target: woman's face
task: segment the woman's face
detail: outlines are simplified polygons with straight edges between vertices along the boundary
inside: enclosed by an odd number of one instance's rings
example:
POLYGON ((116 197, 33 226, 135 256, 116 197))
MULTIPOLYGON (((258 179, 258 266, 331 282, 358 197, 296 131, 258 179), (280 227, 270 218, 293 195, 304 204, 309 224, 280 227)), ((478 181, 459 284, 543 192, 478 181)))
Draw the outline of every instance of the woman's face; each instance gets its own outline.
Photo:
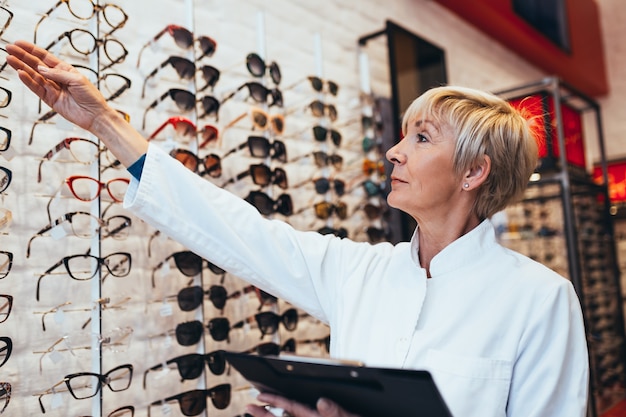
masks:
POLYGON ((453 159, 456 141, 449 127, 439 125, 432 120, 418 118, 408 124, 405 137, 385 154, 387 158, 394 166, 391 176, 391 191, 388 196, 388 204, 407 213, 417 220, 434 215, 445 215, 450 208, 455 204, 455 198, 462 188, 461 179, 453 170, 453 159))

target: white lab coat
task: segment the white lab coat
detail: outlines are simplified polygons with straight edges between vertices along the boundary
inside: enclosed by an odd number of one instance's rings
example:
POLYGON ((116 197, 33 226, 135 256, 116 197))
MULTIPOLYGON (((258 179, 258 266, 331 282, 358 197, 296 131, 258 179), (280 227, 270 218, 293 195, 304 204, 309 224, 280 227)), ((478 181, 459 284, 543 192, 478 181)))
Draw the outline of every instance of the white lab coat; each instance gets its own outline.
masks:
POLYGON ((156 146, 150 145, 140 181, 132 180, 124 205, 137 215, 201 256, 257 286, 297 306, 331 326, 331 356, 362 361, 371 366, 429 369, 454 417, 583 417, 586 412, 588 381, 588 356, 582 316, 579 301, 570 282, 544 266, 497 244, 492 224, 488 220, 447 247, 432 260, 430 268, 432 278, 428 279, 417 258, 417 239, 395 245, 384 243, 375 245, 295 230, 285 222, 264 219, 254 207, 188 170, 156 146))

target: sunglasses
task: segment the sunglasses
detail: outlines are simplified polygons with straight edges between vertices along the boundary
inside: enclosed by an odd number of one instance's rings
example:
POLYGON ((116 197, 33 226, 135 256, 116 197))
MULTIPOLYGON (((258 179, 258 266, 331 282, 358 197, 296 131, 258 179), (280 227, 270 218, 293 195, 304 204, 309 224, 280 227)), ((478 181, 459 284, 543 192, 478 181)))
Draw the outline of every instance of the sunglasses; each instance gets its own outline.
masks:
POLYGON ((148 140, 153 140, 168 126, 172 126, 177 134, 179 138, 184 138, 186 142, 196 138, 198 134, 202 140, 198 148, 203 148, 207 143, 214 141, 218 138, 219 132, 215 126, 211 125, 205 125, 202 129, 198 131, 196 125, 190 119, 180 116, 174 116, 169 118, 154 131, 148 138, 148 140))
POLYGON ((4 336, 0 336, 0 368, 8 361, 11 356, 11 352, 13 352, 13 340, 9 337, 4 336))
POLYGON ((221 185, 222 188, 230 184, 232 184, 248 176, 251 176, 255 184, 264 187, 273 184, 278 186, 283 189, 288 189, 288 182, 286 172, 283 168, 278 167, 273 170, 265 164, 251 164, 247 170, 240 173, 233 178, 230 179, 221 185))
POLYGON ((325 220, 329 218, 332 214, 336 214, 339 218, 343 220, 347 218, 348 210, 347 205, 343 202, 339 202, 335 204, 325 201, 321 202, 317 203, 314 206, 315 213, 318 218, 325 220))
POLYGON ((2 414, 6 409, 10 401, 12 388, 10 383, 6 382, 0 382, 0 414, 2 414))
POLYGON ((339 86, 334 82, 329 80, 325 80, 319 77, 315 76, 309 76, 304 78, 285 88, 285 90, 294 88, 304 82, 308 81, 313 89, 317 92, 323 93, 321 92, 329 93, 334 96, 338 95, 339 86))
POLYGON ((238 146, 226 152, 222 157, 222 160, 229 155, 234 153, 247 147, 251 156, 258 158, 265 158, 270 157, 286 164, 287 160, 286 147, 283 141, 275 140, 271 143, 266 137, 260 136, 249 136, 246 142, 244 142, 238 146))
POLYGON ((153 268, 152 275, 152 287, 155 288, 155 274, 157 270, 169 264, 169 260, 173 259, 176 266, 180 272, 189 277, 194 277, 202 272, 204 263, 206 263, 207 268, 217 275, 225 275, 225 271, 216 265, 190 251, 179 251, 170 255, 153 268))
POLYGON ((110 62, 99 70, 102 71, 116 64, 123 62, 128 54, 128 52, 121 42, 112 38, 107 37, 100 39, 96 38, 92 33, 83 29, 77 28, 70 31, 66 31, 61 34, 44 49, 49 50, 66 38, 68 39, 71 46, 75 51, 83 55, 89 55, 96 51, 99 46, 103 47, 104 54, 110 62))
POLYGON ((129 234, 129 229, 132 224, 132 220, 128 216, 120 215, 114 215, 102 220, 88 212, 78 211, 67 213, 41 229, 32 236, 27 245, 26 258, 30 258, 30 251, 32 242, 35 238, 43 236, 51 236, 57 240, 65 236, 70 233, 75 236, 88 239, 96 236, 102 232, 102 239, 109 237, 119 240, 127 238, 129 234))
MULTIPOLYGON (((143 45, 139 53, 136 66, 139 67, 142 54, 145 49, 160 39, 163 35, 168 34, 172 37, 177 46, 183 49, 188 49, 192 47, 194 43, 194 36, 189 30, 181 26, 173 24, 170 24, 154 36, 150 41, 143 45)), ((215 52, 218 44, 211 38, 207 36, 200 36, 195 40, 198 42, 201 54, 195 59, 199 60, 206 56, 212 56, 215 52)))
POLYGON ((142 129, 145 129, 145 124, 147 113, 152 109, 156 108, 157 105, 169 97, 174 101, 179 110, 186 112, 188 112, 195 109, 196 102, 200 103, 204 112, 197 118, 202 118, 214 113, 217 120, 220 104, 213 96, 205 96, 198 100, 196 100, 195 94, 187 90, 176 88, 171 88, 150 104, 143 113, 142 129))
POLYGON ((362 165, 362 170, 365 175, 372 175, 375 171, 380 175, 385 175, 385 168, 383 160, 378 160, 376 161, 365 158, 362 165))
POLYGON ((202 158, 200 158, 190 150, 177 148, 170 151, 170 156, 171 156, 183 164, 188 169, 202 176, 207 175, 214 178, 220 177, 222 173, 221 159, 218 155, 211 153, 202 158), (200 167, 202 167, 204 171, 199 171, 200 167))
POLYGON ((328 336, 320 338, 314 339, 309 339, 299 340, 294 343, 296 344, 316 344, 324 347, 327 353, 331 352, 330 351, 330 335, 328 335, 328 336))
POLYGON ((33 43, 37 44, 37 32, 40 25, 53 11, 65 3, 71 15, 80 20, 89 20, 97 14, 102 11, 103 19, 111 28, 106 34, 110 34, 124 26, 128 18, 125 12, 117 5, 108 3, 103 5, 99 5, 90 0, 79 1, 73 0, 59 0, 54 6, 44 13, 35 26, 33 43))
POLYGON ((54 270, 64 264, 67 274, 73 279, 83 281, 92 279, 100 270, 103 265, 106 268, 109 274, 115 277, 126 277, 130 272, 132 261, 130 253, 126 252, 115 252, 102 258, 87 254, 77 254, 64 257, 52 266, 46 270, 43 274, 39 275, 36 288, 36 300, 39 301, 40 297, 40 284, 43 277, 51 275, 54 270))
POLYGON ((346 238, 348 237, 348 233, 347 229, 342 227, 337 229, 338 228, 333 228, 326 226, 323 227, 317 230, 317 232, 323 235, 327 235, 331 234, 341 238, 346 238))
MULTIPOLYGON (((112 411, 106 416, 108 417, 134 417, 135 410, 134 406, 123 406, 112 411)), ((82 417, 92 417, 90 416, 79 416, 82 417)))
POLYGON ((210 398, 215 408, 222 410, 226 408, 230 405, 231 395, 231 384, 225 383, 213 387, 208 389, 197 389, 177 394, 166 398, 162 400, 155 401, 148 406, 148 417, 151 415, 150 410, 152 406, 162 405, 168 402, 177 401, 181 411, 185 416, 195 416, 200 414, 206 410, 206 397, 210 398))
POLYGON ((313 152, 314 161, 317 166, 321 168, 328 166, 330 164, 332 164, 334 168, 338 170, 342 168, 343 161, 343 157, 338 154, 329 154, 325 152, 321 151, 313 152))
POLYGON ((362 185, 368 197, 371 197, 383 194, 384 188, 384 183, 377 183, 373 181, 368 179, 363 182, 362 185))
POLYGON ((275 201, 265 193, 260 191, 252 191, 245 197, 245 201, 257 208, 261 214, 266 215, 277 213, 281 214, 285 216, 289 216, 293 214, 293 203, 290 195, 282 193, 275 201))
MULTIPOLYGON (((167 336, 174 332, 177 343, 182 346, 191 346, 200 342, 205 330, 205 326, 200 320, 193 320, 180 323, 172 330, 156 336, 167 336)), ((214 341, 225 341, 230 342, 229 336, 230 330, 243 327, 244 322, 242 321, 231 327, 230 322, 227 317, 215 317, 209 320, 206 326, 210 335, 214 341)))
POLYGON ((327 140, 328 136, 330 136, 333 143, 338 147, 340 146, 342 140, 342 136, 337 130, 331 129, 318 125, 313 127, 313 136, 316 141, 323 142, 327 140))
POLYGON ((228 294, 226 289, 221 285, 211 285, 209 289, 205 290, 200 286, 191 286, 181 289, 176 296, 177 301, 179 308, 183 311, 192 311, 199 307, 203 302, 205 295, 209 299, 215 308, 222 311, 225 307, 226 303, 228 299, 241 297, 242 291, 236 291, 231 294, 228 294))
POLYGON ((13 253, 6 251, 0 251, 0 279, 2 279, 9 275, 10 270, 11 271, 13 259, 13 253))
POLYGON ((0 323, 4 323, 8 318, 11 312, 13 304, 13 296, 9 294, 0 294, 0 323))
POLYGON ((49 389, 39 395, 39 402, 42 413, 46 413, 42 400, 43 395, 53 394, 59 391, 54 389, 60 385, 65 384, 71 395, 76 399, 86 399, 91 398, 98 394, 103 386, 107 386, 111 391, 116 392, 124 391, 129 388, 132 381, 133 369, 133 364, 125 364, 114 368, 105 374, 100 374, 89 372, 80 372, 67 375, 59 382, 49 389))
POLYGON ((369 220, 374 220, 380 217, 386 210, 382 206, 371 204, 373 203, 366 203, 362 208, 366 215, 369 220))
POLYGON ((280 315, 271 311, 266 311, 255 314, 254 318, 260 330, 262 339, 266 335, 275 334, 278 330, 279 325, 282 323, 286 330, 291 331, 295 330, 297 326, 299 316, 297 310, 293 308, 290 308, 280 315))
POLYGON ((254 129, 269 130, 273 131, 275 134, 280 135, 284 132, 284 124, 285 126, 284 116, 280 114, 275 114, 271 115, 265 111, 254 106, 250 111, 239 115, 226 125, 223 130, 225 130, 233 126, 241 120, 242 120, 249 114, 254 129))
POLYGON ((324 194, 328 192, 332 188, 335 194, 339 196, 344 195, 346 185, 344 181, 339 179, 331 179, 322 177, 313 180, 316 192, 319 194, 324 194))
POLYGON ((275 61, 271 62, 269 66, 266 66, 265 61, 258 54, 254 53, 249 53, 246 57, 246 66, 248 70, 253 76, 258 77, 263 77, 268 71, 272 80, 276 85, 280 84, 282 78, 279 66, 275 61))
POLYGON ((205 354, 191 353, 172 358, 163 363, 158 364, 146 370, 143 377, 143 388, 146 389, 146 380, 148 372, 161 370, 165 368, 169 368, 169 365, 174 365, 177 367, 181 381, 188 380, 192 380, 198 378, 202 373, 206 364, 213 375, 221 375, 225 372, 227 363, 226 362, 225 355, 223 350, 218 350, 205 354))
POLYGON ((255 353, 260 356, 266 356, 270 355, 277 356, 282 352, 295 353, 296 351, 296 342, 294 338, 290 338, 281 345, 277 343, 273 342, 267 342, 261 343, 242 353, 255 353))
POLYGON ((380 242, 387 239, 389 235, 387 231, 382 228, 379 228, 371 226, 367 227, 365 231, 367 235, 369 240, 371 243, 375 243, 380 242))
POLYGON ((222 105, 227 101, 231 99, 240 91, 246 88, 248 89, 248 96, 258 103, 267 103, 269 107, 276 105, 276 106, 283 107, 283 102, 282 93, 276 88, 269 89, 260 83, 256 82, 246 82, 230 93, 223 98, 220 104, 222 105), (272 98, 268 104, 268 96, 272 98))
POLYGON ((375 148, 381 149, 381 140, 367 136, 365 136, 362 141, 361 145, 364 152, 366 153, 370 151, 375 148))
POLYGON ((213 88, 219 79, 220 73, 216 68, 208 65, 203 66, 197 70, 195 63, 187 58, 176 56, 170 56, 145 77, 142 89, 142 98, 145 97, 145 89, 148 81, 158 73, 158 71, 167 66, 170 65, 174 68, 179 78, 186 80, 192 80, 197 72, 201 72, 202 77, 206 84, 197 91, 202 91, 209 87, 213 88))

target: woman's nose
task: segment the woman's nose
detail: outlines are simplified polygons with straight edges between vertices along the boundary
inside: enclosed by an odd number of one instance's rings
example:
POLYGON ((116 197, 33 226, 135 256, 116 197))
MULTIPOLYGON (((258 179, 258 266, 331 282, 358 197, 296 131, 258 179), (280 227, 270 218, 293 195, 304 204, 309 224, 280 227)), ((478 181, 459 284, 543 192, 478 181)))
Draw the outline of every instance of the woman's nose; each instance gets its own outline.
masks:
POLYGON ((405 160, 405 159, 403 155, 400 151, 400 142, 389 149, 386 153, 386 157, 388 161, 395 165, 398 164, 402 164, 405 160))

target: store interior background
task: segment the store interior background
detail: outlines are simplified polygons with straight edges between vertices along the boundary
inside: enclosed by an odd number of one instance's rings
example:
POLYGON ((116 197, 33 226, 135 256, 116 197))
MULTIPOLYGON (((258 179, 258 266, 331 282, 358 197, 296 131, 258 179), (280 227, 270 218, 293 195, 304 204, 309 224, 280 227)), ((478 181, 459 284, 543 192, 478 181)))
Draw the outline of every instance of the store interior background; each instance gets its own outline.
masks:
MULTIPOLYGON (((0 369, 0 382, 11 382, 13 392, 5 415, 40 415, 39 394, 49 416, 107 415, 119 406, 134 405, 136 415, 182 415, 176 402, 148 405, 186 390, 232 383, 232 403, 222 411, 207 401, 207 416, 234 416, 243 413, 243 405, 252 398, 244 380, 233 372, 215 376, 206 368, 201 378, 181 382, 176 370, 148 372, 146 389, 141 386, 145 370, 181 354, 227 349, 244 350, 269 340, 280 344, 292 337, 299 341, 298 353, 320 356, 327 355, 322 341, 329 330, 311 317, 302 316, 295 331, 286 331, 281 323, 278 334, 261 339, 253 324, 231 330, 229 344, 204 335, 203 342, 186 348, 159 334, 174 328, 180 322, 197 319, 206 322, 217 316, 229 317, 231 324, 257 314, 259 302, 253 292, 227 302, 223 313, 206 302, 202 308, 186 313, 163 299, 178 292, 188 281, 173 265, 157 267, 169 254, 186 249, 162 236, 135 217, 127 240, 101 239, 83 240, 69 236, 57 240, 43 236, 33 240, 30 257, 24 256, 29 239, 48 223, 46 204, 51 201, 52 220, 70 211, 86 210, 99 214, 109 205, 105 197, 91 204, 72 200, 66 190, 51 200, 68 174, 99 175, 100 167, 50 161, 42 163, 43 181, 37 181, 37 168, 42 156, 65 137, 86 135, 58 118, 35 128, 31 146, 27 143, 33 124, 40 115, 37 99, 20 84, 13 69, 2 71, 0 85, 12 91, 12 102, 0 111, 0 125, 12 130, 11 150, 1 155, 0 165, 12 169, 12 183, 3 195, 1 207, 11 210, 14 222, 0 234, 0 249, 14 253, 12 271, 0 283, 0 293, 13 295, 14 303, 10 317, 0 325, 0 335, 12 338, 13 354, 0 369), (102 256, 121 250, 132 254, 132 269, 128 277, 78 282, 61 273, 42 278, 40 301, 35 300, 37 277, 64 256, 89 250, 102 256), (76 400, 61 386, 47 392, 68 373, 90 371, 103 374, 118 365, 130 363, 135 368, 131 388, 117 393, 105 388, 93 400, 76 400), (99 348, 93 334, 120 339, 119 345, 99 348), (94 300, 106 296, 120 308, 93 309, 94 300), (42 328, 42 313, 68 303, 47 315, 45 332, 42 328), (81 330, 87 317, 92 321, 81 330)), ((339 94, 316 93, 305 83, 284 92, 285 108, 263 108, 270 113, 286 112, 284 136, 291 159, 328 145, 324 151, 341 153, 346 161, 341 174, 351 185, 363 180, 362 159, 375 157, 361 150, 362 130, 361 117, 374 111, 364 96, 389 97, 391 92, 385 40, 378 39, 359 49, 358 38, 383 29, 388 19, 444 50, 448 83, 497 92, 556 75, 534 65, 520 53, 511 50, 435 0, 361 1, 357 3, 345 0, 309 2, 298 0, 253 1, 141 0, 126 2, 111 0, 128 14, 128 22, 112 34, 129 51, 126 59, 102 73, 115 72, 130 78, 132 87, 111 103, 131 116, 130 123, 148 135, 170 116, 183 115, 168 98, 146 113, 146 108, 171 87, 193 89, 204 81, 182 82, 169 67, 162 68, 141 94, 145 76, 172 54, 193 58, 193 53, 176 47, 167 34, 142 51, 139 68, 136 63, 143 46, 167 25, 176 24, 190 29, 196 36, 206 35, 218 42, 215 54, 197 61, 224 71, 214 89, 197 93, 199 98, 209 93, 219 98, 248 81, 258 81, 245 71, 244 58, 250 51, 260 54, 267 63, 276 61, 283 75, 278 88, 284 88, 312 74, 339 84, 339 94), (328 125, 343 133, 341 147, 316 143, 304 133, 317 121, 299 110, 313 98, 337 105, 339 120, 328 125)), ((607 160, 626 159, 626 52, 624 48, 626 9, 622 0, 597 0, 609 91, 593 97, 601 107, 607 160)), ((57 3, 53 1, 21 2, 11 0, 2 4, 15 14, 2 40, 33 39, 33 30, 43 14, 57 3)), ((45 47, 61 33, 78 27, 97 32, 96 20, 84 22, 71 16, 62 4, 38 27, 38 44, 45 47)), ((325 225, 305 210, 321 198, 307 188, 292 190, 295 206, 305 214, 288 219, 297 227, 311 229, 325 225)), ((198 126, 213 124, 222 129, 239 114, 258 104, 245 101, 245 90, 221 108, 218 121, 211 117, 197 119, 198 126)), ((220 141, 199 152, 221 154, 244 141, 251 130, 247 120, 224 131, 220 141)), ((190 282, 204 286, 223 284, 230 294, 247 286, 235 276, 220 277, 205 269, 190 282)), ((318 171, 305 157, 302 162, 285 166, 291 184, 303 183, 318 171)), ((353 238, 366 240, 363 230, 371 221, 358 213, 344 223, 353 238)), ((615 222, 619 265, 626 270, 626 223, 615 222)), ((55 51, 70 62, 99 67, 93 56, 86 60, 72 52, 64 39, 55 51)), ((255 160, 235 157, 216 184, 236 175, 255 160)), ((589 169, 599 158, 600 150, 592 134, 585 148, 589 169)), ((368 197, 357 189, 343 198, 354 213, 368 197)), ((230 190, 243 196, 254 187, 246 180, 235 183, 230 190)), ((103 181, 116 177, 129 177, 122 169, 101 173, 103 181)), ((281 301, 265 309, 281 314, 290 307, 281 301)), ((128 215, 119 204, 113 204, 106 214, 128 215)), ((598 411, 605 412, 616 402, 614 397, 598 411)))

